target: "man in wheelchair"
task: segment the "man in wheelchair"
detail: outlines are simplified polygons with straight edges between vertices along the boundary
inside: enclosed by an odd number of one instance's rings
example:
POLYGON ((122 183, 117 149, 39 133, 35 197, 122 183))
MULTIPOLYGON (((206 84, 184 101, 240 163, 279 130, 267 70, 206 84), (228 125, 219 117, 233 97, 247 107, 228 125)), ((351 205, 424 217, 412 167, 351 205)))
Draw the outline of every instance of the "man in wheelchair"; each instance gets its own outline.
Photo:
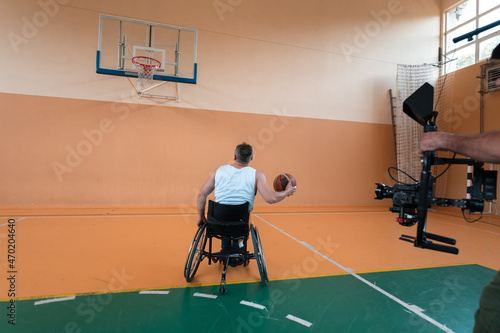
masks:
MULTIPOLYGON (((265 201, 270 204, 276 203, 291 195, 296 191, 296 187, 292 186, 290 181, 284 192, 274 192, 267 183, 265 175, 261 172, 249 166, 250 161, 253 159, 253 150, 252 146, 244 142, 236 147, 234 154, 234 163, 230 165, 223 165, 213 172, 201 189, 197 199, 198 217, 198 227, 206 223, 205 208, 208 195, 215 191, 215 202, 228 205, 238 205, 249 202, 249 212, 253 211, 253 206, 257 192, 259 192, 265 201)), ((231 245, 226 243, 221 245, 223 250, 227 250, 231 245)), ((239 247, 236 243, 232 247, 239 247)))
POLYGON ((257 192, 261 194, 264 200, 270 204, 277 203, 296 192, 296 188, 290 182, 283 192, 275 192, 270 188, 263 173, 249 166, 253 158, 253 147, 246 143, 242 143, 236 147, 234 154, 234 163, 230 165, 223 165, 213 172, 202 187, 197 197, 198 223, 198 231, 189 252, 184 274, 188 283, 192 280, 200 262, 206 257, 211 261, 221 261, 224 265, 220 291, 224 294, 225 286, 225 277, 227 265, 234 266, 241 264, 246 265, 250 259, 256 259, 263 284, 267 278, 267 273, 257 228, 249 223, 249 215, 252 210, 257 192), (221 239, 221 252, 212 253, 212 237, 221 239), (252 254, 247 251, 247 240, 250 232, 256 254, 252 254), (213 191, 215 196, 215 202, 210 200, 208 210, 208 224, 205 212, 207 198, 213 191), (209 251, 204 251, 208 239, 209 251))

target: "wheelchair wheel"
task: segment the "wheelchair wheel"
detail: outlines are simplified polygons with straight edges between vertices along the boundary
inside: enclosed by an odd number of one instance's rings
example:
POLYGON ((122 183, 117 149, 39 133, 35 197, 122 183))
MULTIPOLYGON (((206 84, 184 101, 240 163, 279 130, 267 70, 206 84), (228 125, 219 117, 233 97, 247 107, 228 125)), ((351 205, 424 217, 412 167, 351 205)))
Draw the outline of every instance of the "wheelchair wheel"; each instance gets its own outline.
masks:
POLYGON ((207 239, 206 236, 206 222, 198 229, 196 234, 190 247, 187 258, 184 271, 184 275, 188 283, 192 281, 195 275, 200 263, 203 259, 205 255, 204 251, 207 239))
POLYGON ((267 269, 261 243, 259 234, 257 228, 252 225, 251 224, 250 230, 251 228, 251 233, 254 249, 254 253, 261 278, 262 283, 265 285, 269 280, 268 281, 267 269))

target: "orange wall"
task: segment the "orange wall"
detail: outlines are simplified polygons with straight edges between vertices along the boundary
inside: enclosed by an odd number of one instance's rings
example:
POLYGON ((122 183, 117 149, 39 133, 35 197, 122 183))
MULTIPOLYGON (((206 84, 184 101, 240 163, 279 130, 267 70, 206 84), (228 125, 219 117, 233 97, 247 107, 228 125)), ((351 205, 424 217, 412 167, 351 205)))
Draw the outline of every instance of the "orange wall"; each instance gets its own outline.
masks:
MULTIPOLYGON (((453 105, 451 120, 451 132, 455 133, 472 135, 480 133, 480 93, 480 81, 478 77, 481 75, 481 63, 464 68, 455 72, 454 82, 453 105)), ((499 129, 500 129, 500 91, 495 91, 484 95, 484 132, 499 129)), ((467 167, 455 165, 451 167, 448 172, 446 196, 452 198, 465 198, 467 181, 466 178, 467 167)), ((488 164, 485 168, 489 168, 488 164)))
MULTIPOLYGON (((0 94, 0 103, 5 111, 1 113, 0 138, 3 143, 1 156, 8 156, 0 174, 2 186, 0 201, 4 207, 54 206, 194 206, 197 192, 210 173, 218 166, 232 161, 235 146, 243 141, 253 144, 255 149, 253 166, 267 174, 269 184, 272 178, 282 172, 289 172, 298 179, 298 193, 282 204, 293 205, 361 205, 382 203, 373 201, 375 182, 384 181, 387 167, 394 164, 392 145, 392 128, 388 125, 201 110, 9 94, 0 94)), ((257 205, 265 204, 259 197, 257 205)))
POLYGON ((253 165, 271 178, 283 171, 292 173, 298 180, 299 191, 282 205, 355 205, 390 204, 373 200, 375 182, 389 183, 386 168, 394 164, 389 89, 394 89, 398 63, 415 64, 437 61, 441 1, 360 0, 356 1, 292 0, 214 1, 147 0, 138 9, 136 0, 3 0, 0 15, 0 30, 6 38, 0 39, 0 62, 6 64, 0 84, 0 136, 2 144, 0 207, 54 206, 193 206, 197 192, 211 171, 221 164, 231 162, 235 145, 248 140, 256 149, 253 165), (95 66, 100 13, 198 29, 198 81, 196 85, 181 85, 181 102, 139 99, 126 78, 95 74, 95 66))

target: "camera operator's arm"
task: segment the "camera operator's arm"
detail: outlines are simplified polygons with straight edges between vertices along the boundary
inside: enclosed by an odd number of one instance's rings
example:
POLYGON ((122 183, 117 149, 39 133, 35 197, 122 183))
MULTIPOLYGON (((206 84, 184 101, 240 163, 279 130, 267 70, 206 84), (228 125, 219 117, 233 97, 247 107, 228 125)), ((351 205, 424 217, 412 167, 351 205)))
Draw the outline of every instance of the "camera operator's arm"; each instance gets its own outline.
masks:
POLYGON ((482 162, 493 163, 500 163, 500 130, 493 131, 476 135, 467 135, 438 132, 428 132, 423 135, 420 145, 420 150, 424 151, 445 150, 454 152, 482 162))

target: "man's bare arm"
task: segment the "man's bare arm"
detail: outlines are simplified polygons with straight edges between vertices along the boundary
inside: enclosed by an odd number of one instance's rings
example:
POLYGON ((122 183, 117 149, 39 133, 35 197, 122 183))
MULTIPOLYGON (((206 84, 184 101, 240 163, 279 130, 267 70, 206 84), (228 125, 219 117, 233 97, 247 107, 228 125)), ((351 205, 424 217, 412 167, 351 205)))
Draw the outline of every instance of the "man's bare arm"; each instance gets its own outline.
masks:
POLYGON ((276 192, 271 189, 267 183, 265 175, 261 172, 257 170, 256 173, 256 182, 257 190, 267 203, 272 204, 282 201, 285 198, 291 195, 296 192, 296 187, 292 186, 290 181, 289 183, 284 191, 280 192, 276 192))
POLYGON ((200 226, 206 222, 205 210, 206 202, 208 195, 214 190, 215 186, 215 170, 210 176, 206 182, 202 187, 198 195, 197 199, 198 221, 198 226, 200 226))
POLYGON ((481 134, 471 135, 454 134, 439 132, 432 132, 424 133, 420 145, 420 150, 424 151, 445 150, 454 152, 482 162, 493 163, 500 163, 500 130, 497 130, 481 134))

